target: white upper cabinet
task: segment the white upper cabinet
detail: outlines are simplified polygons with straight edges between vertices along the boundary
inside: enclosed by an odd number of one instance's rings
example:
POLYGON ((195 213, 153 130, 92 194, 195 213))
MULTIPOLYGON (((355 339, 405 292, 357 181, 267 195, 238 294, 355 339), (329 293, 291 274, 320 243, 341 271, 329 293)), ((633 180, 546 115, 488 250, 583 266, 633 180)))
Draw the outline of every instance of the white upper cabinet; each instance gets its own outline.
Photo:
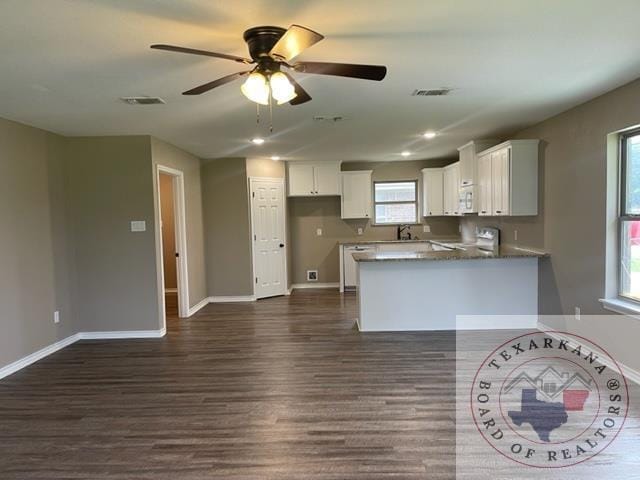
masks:
POLYGON ((296 164, 288 164, 288 196, 307 196, 314 195, 315 189, 314 167, 312 165, 296 164))
POLYGON ((491 202, 492 198, 492 175, 491 154, 478 156, 478 184, 476 190, 478 197, 479 204, 478 207, 478 215, 492 215, 492 206, 491 202))
POLYGON ((461 215, 460 206, 460 166, 459 161, 443 168, 443 196, 444 216, 457 216, 461 215))
POLYGON ((529 216, 538 215, 538 140, 511 140, 495 146, 481 152, 478 158, 480 207, 478 215, 505 216, 529 216))
POLYGON ((425 217, 432 216, 442 216, 444 213, 444 207, 443 202, 444 198, 443 193, 443 168, 426 168, 422 170, 422 185, 423 207, 423 211, 422 215, 425 217))
POLYGON ((341 219, 362 219, 371 218, 372 212, 372 170, 366 171, 350 171, 341 173, 342 182, 341 215, 341 219))
POLYGON ((476 185, 478 182, 478 163, 477 154, 481 151, 486 149, 498 143, 496 140, 482 140, 478 141, 472 141, 458 148, 459 153, 460 173, 460 186, 476 185))
POLYGON ((336 196, 340 195, 340 162, 319 162, 315 163, 297 162, 288 162, 288 196, 336 196))

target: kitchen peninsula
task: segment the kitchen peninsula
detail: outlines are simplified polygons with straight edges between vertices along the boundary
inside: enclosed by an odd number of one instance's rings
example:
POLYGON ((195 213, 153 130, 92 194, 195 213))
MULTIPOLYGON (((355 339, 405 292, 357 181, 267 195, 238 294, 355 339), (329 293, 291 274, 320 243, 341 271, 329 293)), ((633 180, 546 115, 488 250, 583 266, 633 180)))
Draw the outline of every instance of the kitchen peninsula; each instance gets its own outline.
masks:
POLYGON ((473 245, 442 250, 371 252, 354 253, 353 258, 357 264, 359 312, 358 325, 360 331, 395 331, 518 328, 536 328, 538 305, 538 261, 548 255, 540 252, 501 245, 488 252, 473 245))

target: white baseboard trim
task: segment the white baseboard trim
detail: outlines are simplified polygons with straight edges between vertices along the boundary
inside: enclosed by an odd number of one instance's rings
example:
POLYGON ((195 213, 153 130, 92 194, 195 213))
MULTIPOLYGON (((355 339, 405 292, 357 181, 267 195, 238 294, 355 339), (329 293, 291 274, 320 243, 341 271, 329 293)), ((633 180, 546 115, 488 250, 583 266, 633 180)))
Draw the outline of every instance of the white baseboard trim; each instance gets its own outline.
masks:
POLYGON ((4 378, 36 362, 41 359, 54 353, 64 348, 69 345, 74 343, 80 339, 79 334, 74 334, 39 350, 18 360, 0 368, 0 379, 4 378))
POLYGON ((81 332, 78 334, 80 340, 118 339, 132 339, 155 338, 160 338, 166 336, 166 327, 158 330, 127 331, 113 331, 91 332, 81 332))
POLYGON ((209 297, 210 303, 225 303, 246 302, 251 302, 256 301, 256 297, 253 295, 248 295, 244 296, 215 296, 209 297))
POLYGON ((211 298, 207 297, 202 300, 192 307, 189 308, 187 315, 190 317, 195 314, 204 307, 210 303, 210 299, 211 298))
POLYGON ((165 288, 165 293, 177 293, 177 288, 165 288))
POLYGON ((538 315, 456 315, 455 330, 501 330, 536 329, 538 325, 538 315))
MULTIPOLYGON (((575 340, 575 337, 568 337, 561 332, 559 332, 552 328, 540 322, 539 321, 537 329, 544 332, 549 336, 558 340, 567 340, 567 344, 572 348, 575 348, 582 345, 575 340)), ((640 385, 640 372, 629 367, 619 362, 617 362, 624 376, 629 380, 639 385, 640 385)), ((602 364, 615 371, 618 369, 616 367, 612 362, 605 358, 598 359, 602 364)), ((589 349, 587 345, 583 345, 584 348, 589 349)))
POLYGON ((324 283, 310 282, 308 283, 294 284, 291 286, 291 290, 300 289, 330 289, 334 288, 339 289, 339 282, 331 283, 324 283))

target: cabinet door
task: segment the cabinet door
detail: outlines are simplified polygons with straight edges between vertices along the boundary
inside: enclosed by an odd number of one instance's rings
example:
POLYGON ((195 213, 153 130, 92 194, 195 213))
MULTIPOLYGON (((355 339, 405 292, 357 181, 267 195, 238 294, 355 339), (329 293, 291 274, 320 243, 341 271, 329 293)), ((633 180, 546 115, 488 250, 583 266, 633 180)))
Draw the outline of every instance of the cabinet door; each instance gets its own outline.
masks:
POLYGON ((355 261, 352 256, 356 251, 356 249, 352 247, 344 247, 343 253, 343 257, 344 287, 355 287, 357 284, 357 266, 355 261))
POLYGON ((308 196, 315 195, 314 172, 314 167, 311 165, 297 165, 293 163, 288 165, 288 196, 308 196))
POLYGON ((491 184, 492 176, 491 153, 478 158, 478 188, 477 190, 479 198, 479 205, 478 214, 482 216, 488 216, 492 214, 492 207, 491 203, 492 197, 492 191, 491 184))
POLYGON ((473 144, 470 144, 459 150, 460 178, 460 186, 464 186, 471 185, 476 183, 476 171, 477 169, 474 152, 475 149, 473 144))
POLYGON ((509 196, 510 192, 509 186, 510 182, 509 155, 509 149, 505 148, 491 153, 491 165, 492 173, 491 177, 492 197, 492 214, 498 216, 509 215, 509 196))
POLYGON ((371 214, 372 193, 371 186, 371 172, 367 171, 365 172, 351 172, 342 174, 342 204, 341 217, 344 219, 370 218, 371 214))
POLYGON ((511 196, 511 192, 510 188, 511 184, 511 171, 510 166, 511 164, 510 159, 511 149, 506 148, 499 151, 500 153, 501 174, 502 172, 500 185, 502 202, 499 208, 500 212, 495 212, 501 215, 510 215, 511 211, 510 206, 511 196))
POLYGON ((462 213, 460 210, 460 167, 459 163, 452 166, 452 174, 451 199, 452 205, 453 215, 461 215, 462 213))
POLYGON ((451 205, 452 187, 452 169, 444 169, 443 174, 443 212, 445 216, 452 215, 453 210, 451 205))
POLYGON ((314 166, 315 188, 314 190, 316 195, 340 195, 340 166, 332 163, 327 165, 318 165, 314 166))
POLYGON ((429 169, 423 171, 423 216, 442 216, 444 211, 443 199, 443 189, 444 185, 443 171, 440 169, 429 169))

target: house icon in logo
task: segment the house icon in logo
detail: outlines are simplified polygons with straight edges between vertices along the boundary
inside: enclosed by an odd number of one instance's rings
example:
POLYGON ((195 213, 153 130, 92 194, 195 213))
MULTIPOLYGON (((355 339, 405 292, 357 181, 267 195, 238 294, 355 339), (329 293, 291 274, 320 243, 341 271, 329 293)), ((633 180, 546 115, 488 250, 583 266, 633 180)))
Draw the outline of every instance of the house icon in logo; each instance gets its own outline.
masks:
MULTIPOLYGON (((504 389, 504 393, 508 393, 515 388, 524 389, 534 389, 539 395, 538 399, 543 399, 547 401, 553 401, 565 392, 573 392, 575 391, 586 392, 585 399, 588 394, 593 388, 591 379, 587 380, 584 376, 579 373, 558 372, 554 367, 548 366, 535 377, 530 376, 527 372, 522 372, 509 382, 504 389)), ((565 401, 567 396, 565 393, 565 401)))

